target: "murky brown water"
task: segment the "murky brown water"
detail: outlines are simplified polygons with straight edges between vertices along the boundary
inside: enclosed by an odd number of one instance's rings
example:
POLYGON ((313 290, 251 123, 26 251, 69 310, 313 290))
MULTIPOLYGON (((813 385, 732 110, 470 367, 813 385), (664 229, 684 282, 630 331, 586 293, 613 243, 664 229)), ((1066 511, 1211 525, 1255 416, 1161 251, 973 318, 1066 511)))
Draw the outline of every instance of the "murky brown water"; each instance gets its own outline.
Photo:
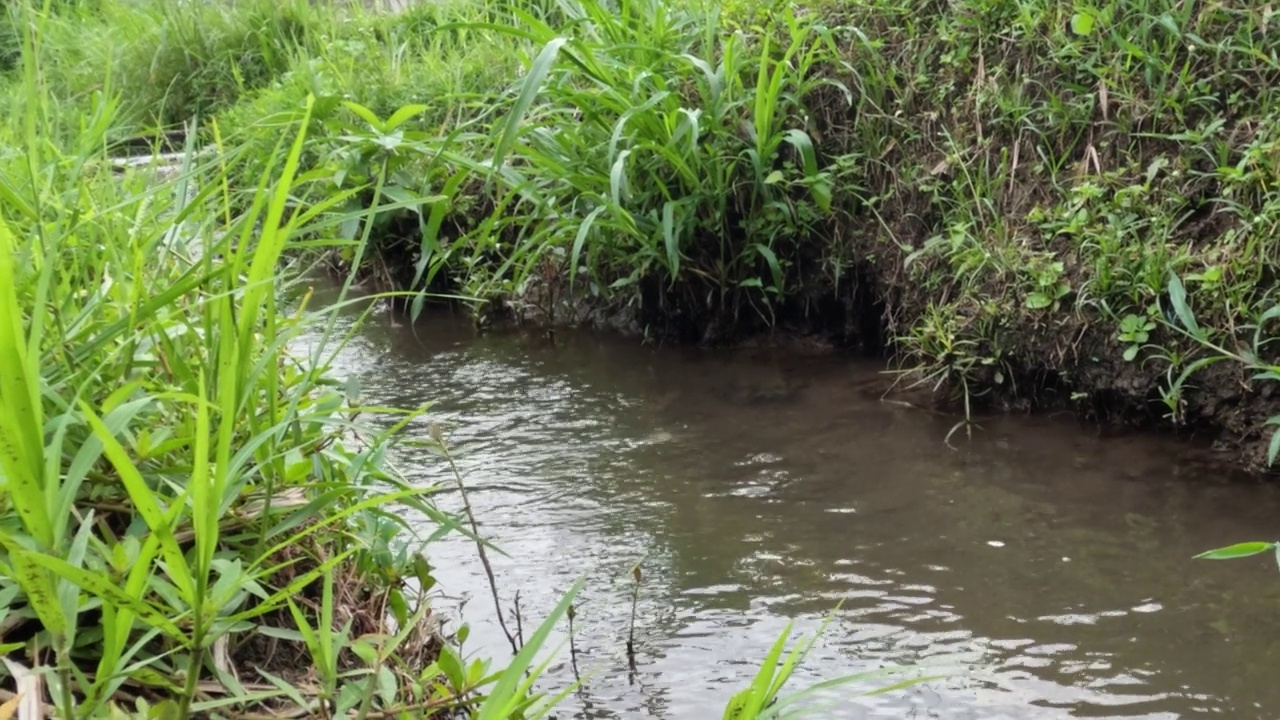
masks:
MULTIPOLYGON (((788 619, 810 632, 829 614, 835 619, 795 680, 796 689, 823 678, 899 663, 923 663, 950 678, 872 698, 855 696, 874 682, 844 690, 819 717, 960 719, 1280 717, 1280 687, 1271 664, 1280 636, 1280 576, 1265 560, 1216 563, 1189 559, 1197 552, 1231 542, 1274 537, 1280 496, 1274 487, 1223 483, 1209 470, 1187 463, 1175 442, 1150 437, 1102 438, 1070 421, 1021 417, 986 420, 971 440, 942 441, 955 420, 880 401, 863 386, 881 367, 844 358, 808 358, 641 347, 635 341, 563 334, 553 344, 533 334, 476 334, 463 322, 437 317, 411 330, 376 318, 341 356, 336 371, 359 377, 369 401, 409 406, 435 401, 434 417, 448 422, 483 530, 511 556, 493 559, 507 605, 518 590, 527 624, 544 615, 577 577, 588 579, 576 625, 580 668, 591 676, 560 718, 719 718, 727 698, 747 682, 788 619), (629 567, 642 559, 643 575, 638 614, 638 673, 629 678, 623 649, 630 610, 629 567)), ((441 580, 439 606, 472 624, 469 652, 502 656, 505 647, 472 545, 450 538, 429 550, 441 580)), ((412 476, 428 484, 448 479, 438 460, 406 448, 398 459, 412 476)), ((551 670, 551 686, 570 677, 566 652, 551 670)), ((457 508, 451 493, 439 502, 457 508)))

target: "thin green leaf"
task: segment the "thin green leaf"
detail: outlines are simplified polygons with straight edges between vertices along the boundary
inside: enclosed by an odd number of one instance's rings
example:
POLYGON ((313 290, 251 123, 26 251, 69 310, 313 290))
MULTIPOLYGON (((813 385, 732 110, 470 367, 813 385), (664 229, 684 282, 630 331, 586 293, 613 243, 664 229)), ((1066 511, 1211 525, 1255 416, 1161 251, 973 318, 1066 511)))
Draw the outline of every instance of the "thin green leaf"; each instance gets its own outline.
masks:
POLYGON ((1245 542, 1205 552, 1195 556, 1194 559, 1211 559, 1216 560, 1241 558, 1259 554, 1271 550, 1276 547, 1276 543, 1264 542, 1245 542))
POLYGON ((529 71, 522 80, 521 89, 515 105, 509 114, 499 137, 491 164, 495 170, 501 168, 507 154, 515 142, 526 114, 536 98, 547 75, 554 64, 562 46, 567 42, 567 38, 557 37, 546 44, 535 59, 529 71))
POLYGON ((541 651, 552 629, 566 612, 585 583, 579 579, 546 618, 503 672, 479 709, 477 716, 478 720, 506 720, 522 698, 518 696, 517 690, 537 653, 541 651))
POLYGON ((1185 329, 1197 337, 1201 336, 1201 330, 1196 321, 1188 303, 1185 287, 1176 273, 1171 273, 1168 284, 1168 292, 1172 308, 1185 329))

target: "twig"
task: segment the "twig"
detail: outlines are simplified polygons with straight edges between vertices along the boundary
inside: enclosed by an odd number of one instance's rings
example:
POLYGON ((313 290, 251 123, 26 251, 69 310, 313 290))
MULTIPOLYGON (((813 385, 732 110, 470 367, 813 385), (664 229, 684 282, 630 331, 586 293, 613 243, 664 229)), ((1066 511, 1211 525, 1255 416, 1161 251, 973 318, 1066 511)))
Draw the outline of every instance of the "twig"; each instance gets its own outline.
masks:
POLYGON ((462 477, 444 440, 442 432, 437 425, 433 425, 431 431, 433 438, 440 448, 455 478, 457 487, 461 497, 464 509, 474 536, 479 558, 485 571, 491 592, 499 625, 510 644, 514 655, 519 653, 519 648, 516 639, 509 630, 504 620, 498 591, 496 585, 496 579, 480 536, 478 525, 467 495, 462 477))
POLYGON ((514 600, 514 610, 516 626, 517 628, 516 633, 520 648, 524 648, 525 643, 523 636, 522 615, 520 605, 520 592, 517 590, 514 600))
POLYGON ((581 683, 581 679, 576 659, 577 657, 574 628, 574 621, 576 614, 576 605, 570 604, 568 608, 567 613, 569 628, 569 640, 571 661, 571 665, 576 682, 581 683))
POLYGON ((632 603, 629 632, 626 647, 629 665, 633 678, 636 671, 636 660, 634 636, 638 599, 638 594, 642 577, 641 569, 639 563, 632 568, 632 575, 634 582, 632 592, 632 603))

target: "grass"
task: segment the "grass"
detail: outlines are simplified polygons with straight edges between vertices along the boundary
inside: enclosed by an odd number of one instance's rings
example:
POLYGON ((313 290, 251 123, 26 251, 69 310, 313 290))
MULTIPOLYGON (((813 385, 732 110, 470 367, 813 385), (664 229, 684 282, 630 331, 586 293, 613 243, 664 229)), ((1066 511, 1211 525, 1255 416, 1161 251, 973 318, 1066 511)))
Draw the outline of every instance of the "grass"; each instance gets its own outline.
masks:
MULTIPOLYGON (((1280 261, 1278 19, 1266 5, 1122 1, 1106 8, 1047 0, 828 0, 800 8, 773 2, 702 3, 695 0, 517 0, 423 4, 393 16, 300 2, 164 3, 157 0, 60 0, 6 4, 0 26, 0 528, 0 645, 15 683, 72 717, 166 706, 180 715, 287 707, 342 716, 466 710, 488 718, 545 715, 557 700, 532 693, 547 630, 572 608, 573 591, 506 666, 462 659, 426 631, 431 609, 413 589, 433 583, 401 512, 409 504, 444 532, 459 528, 385 460, 414 412, 362 407, 329 372, 325 350, 299 358, 289 341, 316 330, 337 346, 333 310, 310 311, 302 277, 317 262, 406 291, 396 299, 416 314, 432 291, 472 302, 481 321, 505 313, 552 322, 623 316, 657 337, 721 344, 764 329, 820 330, 876 350, 883 340, 911 374, 964 404, 1072 405, 1094 416, 1210 429, 1246 446, 1245 462, 1275 463, 1274 342, 1280 261), (146 166, 115 170, 111 155, 139 145, 179 150, 180 167, 163 178, 146 166), (360 418, 381 411, 401 419, 393 431, 373 433, 360 418)), ((752 685, 730 702, 736 717, 774 716, 793 705, 778 698, 808 640, 784 657, 785 634, 752 685)))
POLYGON ((856 241, 861 248, 903 247, 907 254, 889 252, 884 284, 901 302, 891 313, 892 327, 906 356, 967 387, 1032 398, 1058 387, 1086 412, 1204 425, 1255 439, 1267 404, 1230 377, 1214 375, 1168 405, 1169 380, 1194 362, 1198 348, 1157 321, 1170 311, 1167 283, 1173 273, 1187 278, 1207 333, 1233 345, 1235 328, 1251 324, 1273 336, 1264 314, 1275 304, 1278 252, 1271 218, 1276 175, 1273 125, 1276 40, 1265 8, 1161 3, 1099 9, 1051 2, 963 3, 950 12, 921 12, 922 3, 844 3, 838 11, 880 42, 880 53, 861 66, 864 130, 854 141, 878 158, 868 183, 881 219, 856 241), (1232 418, 1211 409, 1234 400, 1251 409, 1232 418))
MULTIPOLYGON (((364 410, 328 374, 324 356, 296 357, 289 343, 318 319, 302 305, 295 310, 278 305, 280 265, 294 243, 296 230, 341 198, 321 198, 285 219, 286 202, 310 192, 297 171, 306 132, 294 132, 268 162, 254 203, 245 213, 232 213, 219 182, 236 159, 235 148, 223 148, 216 161, 201 161, 191 144, 177 179, 158 184, 146 168, 117 175, 102 152, 116 105, 96 104, 94 116, 59 119, 99 133, 79 140, 85 155, 55 144, 41 77, 28 65, 24 81, 27 116, 6 130, 29 151, 0 168, 0 281, 0 332, 6 370, 0 383, 3 492, 0 567, 13 582, 0 609, 6 657, 40 676, 61 717, 98 717, 123 697, 165 697, 178 715, 330 695, 340 669, 355 686, 372 681, 345 641, 342 659, 302 631, 343 611, 360 634, 386 631, 377 607, 391 607, 402 630, 395 638, 406 658, 429 651, 432 638, 420 637, 427 610, 399 578, 414 576, 412 557, 400 546, 410 530, 388 504, 409 505, 445 524, 450 521, 423 500, 433 489, 410 487, 381 462, 390 434, 369 432, 356 419, 364 410), (312 692, 301 677, 278 679, 262 650, 278 642, 281 651, 312 659, 327 685, 312 692)), ((398 690, 378 703, 408 702, 398 690)))
MULTIPOLYGON (((7 109, 0 132, 0 162, 0 446, 0 649, 15 692, 0 690, 0 715, 79 717, 221 716, 286 711, 324 717, 448 716, 461 711, 480 718, 543 718, 562 697, 536 693, 549 631, 569 612, 580 585, 572 588, 506 664, 464 659, 438 634, 425 593, 434 583, 421 548, 461 524, 429 502, 436 488, 410 485, 386 457, 420 411, 364 406, 328 363, 350 336, 335 333, 338 306, 313 311, 305 284, 319 259, 358 269, 387 252, 387 229, 410 220, 417 224, 416 282, 470 263, 478 275, 505 247, 475 243, 471 231, 516 232, 508 213, 461 222, 469 198, 489 209, 538 207, 562 178, 534 164, 523 118, 554 112, 539 100, 555 52, 580 53, 621 84, 632 56, 610 57, 596 33, 540 50, 545 73, 509 88, 509 74, 524 43, 503 10, 426 7, 392 18, 249 0, 228 5, 69 0, 8 5, 0 34, 0 102, 7 109), (124 140, 139 137, 177 150, 173 166, 113 164, 124 140), (376 413, 395 417, 394 427, 378 432, 363 419, 376 413), (324 338, 309 354, 293 349, 303 332, 324 338), (425 525, 409 525, 406 507, 425 525)), ((782 201, 786 189, 822 205, 810 140, 772 123, 795 109, 787 93, 802 90, 774 60, 728 66, 725 113, 751 110, 756 134, 697 162, 744 167, 743 207, 782 201), (788 146, 797 164, 776 181, 771 168, 788 146)), ((802 643, 775 675, 785 635, 735 717, 765 717, 808 645, 802 643)), ((676 109, 655 104, 653 117, 614 116, 614 129, 638 123, 621 148, 636 157, 651 150, 660 121, 676 109)), ((831 49, 820 29, 788 16, 787 56, 810 62, 831 49)), ((699 272, 709 267, 672 210, 662 242, 699 272)), ((640 7, 611 32, 628 33, 666 11, 657 4, 640 7)), ((663 47, 651 69, 667 69, 672 48, 729 54, 708 35, 708 45, 663 47)), ((556 78, 566 96, 593 103, 579 76, 556 78)), ((624 219, 639 206, 620 204, 599 210, 624 219)), ((661 163, 640 166, 653 177, 669 171, 661 163)), ((524 272, 522 260, 506 258, 507 272, 524 272)), ((750 261, 729 270, 750 280, 750 261)), ((682 33, 695 16, 678 16, 682 33)))
POLYGON ((768 324, 793 285, 804 284, 797 243, 826 231, 822 221, 831 213, 836 176, 819 166, 814 141, 805 128, 804 98, 825 88, 848 98, 848 87, 815 71, 839 62, 835 36, 817 21, 783 9, 768 26, 751 33, 724 27, 718 10, 650 0, 634 0, 615 9, 594 1, 558 4, 570 35, 517 8, 510 12, 523 23, 499 31, 531 37, 543 47, 520 86, 520 99, 496 135, 494 163, 510 162, 505 184, 519 193, 500 220, 476 239, 472 252, 492 255, 507 236, 521 238, 503 260, 513 270, 472 288, 482 298, 500 281, 523 291, 535 283, 550 306, 559 292, 622 297, 654 306, 653 318, 674 318, 677 333, 710 339, 756 317, 768 324))
POLYGON ((425 164, 408 163, 453 202, 467 200, 442 239, 439 224, 426 224, 410 260, 493 309, 554 322, 621 312, 657 336, 716 344, 775 327, 827 330, 844 341, 875 346, 883 335, 899 363, 970 408, 980 403, 1019 407, 1069 406, 1097 419, 1209 430, 1242 447, 1243 464, 1263 465, 1267 438, 1260 429, 1278 411, 1238 366, 1197 364, 1203 348, 1157 321, 1169 314, 1168 278, 1184 276, 1209 338, 1232 347, 1239 327, 1258 327, 1262 340, 1273 337, 1278 270, 1275 88, 1280 52, 1270 9, 1251 5, 1122 4, 1106 8, 1052 1, 935 3, 918 0, 865 0, 817 3, 801 11, 769 3, 723 6, 693 2, 560 0, 488 4, 479 20, 463 11, 440 31, 463 29, 510 45, 524 60, 523 76, 491 94, 493 111, 474 112, 465 138, 450 135, 424 149, 425 164))

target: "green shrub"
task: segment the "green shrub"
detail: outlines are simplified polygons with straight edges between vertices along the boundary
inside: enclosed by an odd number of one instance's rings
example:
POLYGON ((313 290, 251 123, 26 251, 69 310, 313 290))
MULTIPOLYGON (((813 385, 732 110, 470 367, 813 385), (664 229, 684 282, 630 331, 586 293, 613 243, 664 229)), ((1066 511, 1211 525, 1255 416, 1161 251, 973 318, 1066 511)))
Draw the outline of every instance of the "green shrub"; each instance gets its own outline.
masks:
POLYGON ((530 63, 515 110, 495 129, 494 161, 502 171, 494 179, 505 193, 503 216, 472 238, 474 255, 500 258, 496 273, 475 273, 469 289, 480 297, 522 296, 536 282, 541 293, 556 292, 547 285, 578 283, 572 291, 617 304, 647 302, 684 331, 726 329, 735 322, 770 321, 776 304, 804 282, 820 282, 836 187, 848 173, 847 157, 835 162, 820 156, 813 138, 810 101, 825 89, 847 107, 849 89, 829 75, 838 61, 835 34, 812 17, 802 18, 785 9, 767 27, 735 32, 722 25, 717 10, 655 0, 634 0, 616 5, 590 0, 555 4, 556 27, 518 5, 508 8, 511 35, 534 40, 542 49, 530 63))

